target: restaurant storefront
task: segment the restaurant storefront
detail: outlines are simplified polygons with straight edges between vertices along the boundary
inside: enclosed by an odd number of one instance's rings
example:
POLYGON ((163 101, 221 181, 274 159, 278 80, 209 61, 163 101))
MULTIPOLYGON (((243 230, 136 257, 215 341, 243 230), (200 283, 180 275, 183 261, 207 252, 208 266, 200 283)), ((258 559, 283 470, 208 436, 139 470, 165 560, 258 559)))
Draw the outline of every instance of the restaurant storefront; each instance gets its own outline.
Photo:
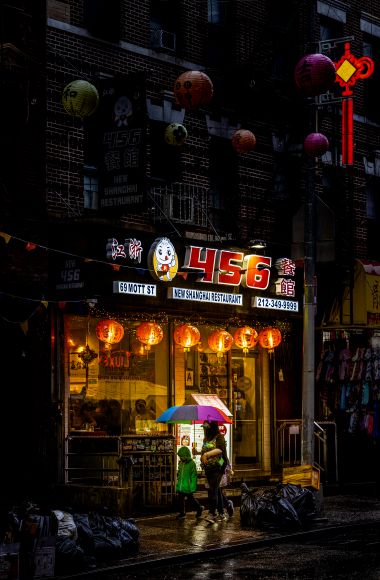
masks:
MULTIPOLYGON (((78 299, 61 303, 57 320, 63 337, 61 353, 61 385, 64 404, 62 476, 66 497, 75 497, 79 503, 104 502, 129 513, 171 506, 174 498, 178 446, 200 447, 203 433, 199 425, 169 425, 155 421, 170 405, 209 404, 222 408, 232 419, 231 425, 219 426, 225 435, 237 482, 271 477, 275 470, 276 422, 282 413, 294 417, 300 404, 298 378, 301 347, 297 342, 300 315, 298 302, 294 296, 275 294, 280 283, 271 281, 272 258, 230 249, 218 249, 209 244, 182 243, 166 238, 133 237, 127 238, 103 237, 103 259, 99 253, 97 260, 71 261, 78 274, 58 276, 63 292, 68 296, 68 287, 76 276, 78 299), (265 329, 273 329, 279 343, 269 343, 273 334, 265 329)), ((294 288, 294 269, 290 268, 285 275, 285 288, 294 288)), ((198 463, 201 487, 202 474, 198 463)))

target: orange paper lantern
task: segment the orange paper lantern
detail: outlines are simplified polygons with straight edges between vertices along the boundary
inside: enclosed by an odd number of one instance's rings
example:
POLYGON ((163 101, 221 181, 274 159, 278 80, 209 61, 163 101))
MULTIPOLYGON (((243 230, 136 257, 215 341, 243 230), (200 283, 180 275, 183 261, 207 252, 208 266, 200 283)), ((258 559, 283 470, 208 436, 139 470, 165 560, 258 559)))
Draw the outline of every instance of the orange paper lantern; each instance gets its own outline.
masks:
POLYGON ((242 349, 245 354, 248 353, 250 348, 254 348, 258 341, 258 334, 255 329, 248 326, 243 326, 245 327, 238 328, 234 334, 234 339, 235 343, 238 347, 242 349))
POLYGON ((256 137, 251 131, 243 129, 239 129, 233 134, 232 139, 232 145, 236 152, 241 153, 248 152, 255 148, 256 142, 256 137))
POLYGON ((139 341, 144 344, 145 351, 149 351, 152 346, 159 344, 162 340, 164 335, 162 327, 156 323, 152 322, 144 322, 137 327, 136 332, 136 336, 139 341))
POLYGON ((274 347, 275 349, 281 342, 282 338, 280 330, 276 328, 271 327, 267 327, 260 331, 259 335, 258 340, 262 348, 268 349, 270 353, 274 351, 274 347))
POLYGON ((200 339, 200 331, 194 326, 187 324, 182 324, 177 327, 174 331, 174 341, 178 344, 184 348, 184 352, 189 352, 191 347, 199 343, 200 339))
POLYGON ((108 319, 106 320, 102 320, 97 324, 96 329, 96 335, 99 340, 106 343, 111 344, 115 344, 119 343, 122 339, 124 335, 124 329, 122 325, 114 320, 108 319))
POLYGON ((208 344, 211 350, 217 353, 217 357, 221 358, 225 352, 229 351, 232 347, 233 343, 233 338, 231 334, 224 330, 216 330, 209 335, 208 340, 208 344))
POLYGON ((174 86, 174 94, 178 104, 187 109, 196 109, 196 108, 208 105, 213 95, 213 85, 209 77, 204 73, 200 71, 188 71, 181 74, 176 80, 174 86))

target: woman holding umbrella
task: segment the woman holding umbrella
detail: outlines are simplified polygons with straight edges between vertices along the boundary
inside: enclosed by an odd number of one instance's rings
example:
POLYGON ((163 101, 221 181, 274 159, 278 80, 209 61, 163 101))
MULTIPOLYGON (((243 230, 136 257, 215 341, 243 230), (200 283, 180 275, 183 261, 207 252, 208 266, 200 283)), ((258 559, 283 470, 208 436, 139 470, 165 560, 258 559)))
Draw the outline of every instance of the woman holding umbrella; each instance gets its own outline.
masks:
POLYGON ((220 433, 217 421, 209 421, 205 420, 203 424, 204 432, 204 439, 201 453, 201 462, 208 484, 208 492, 209 514, 207 520, 214 523, 225 519, 223 505, 220 488, 220 482, 228 461, 224 436, 220 433))

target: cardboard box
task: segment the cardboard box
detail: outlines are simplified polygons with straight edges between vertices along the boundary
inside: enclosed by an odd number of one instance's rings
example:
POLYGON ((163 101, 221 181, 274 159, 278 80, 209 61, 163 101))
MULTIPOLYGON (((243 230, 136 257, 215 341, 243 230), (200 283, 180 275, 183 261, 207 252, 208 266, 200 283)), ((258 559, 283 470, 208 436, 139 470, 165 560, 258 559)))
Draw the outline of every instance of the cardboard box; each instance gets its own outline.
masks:
POLYGON ((19 580, 19 557, 20 543, 15 543, 13 544, 0 544, 0 580, 19 580))
POLYGON ((55 566, 55 537, 46 537, 39 540, 35 551, 34 558, 34 578, 46 578, 54 576, 55 566))
POLYGON ((282 477, 282 483, 289 483, 297 485, 301 485, 303 487, 311 487, 317 490, 321 489, 320 488, 320 470, 311 465, 301 465, 292 467, 283 468, 282 477))

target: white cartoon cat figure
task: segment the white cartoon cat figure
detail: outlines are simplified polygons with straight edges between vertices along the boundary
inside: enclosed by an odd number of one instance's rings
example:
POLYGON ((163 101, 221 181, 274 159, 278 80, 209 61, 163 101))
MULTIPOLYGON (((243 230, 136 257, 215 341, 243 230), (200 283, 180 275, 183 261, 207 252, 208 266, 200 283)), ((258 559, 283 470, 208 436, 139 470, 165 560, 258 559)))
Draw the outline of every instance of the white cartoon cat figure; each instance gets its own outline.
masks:
POLYGON ((170 281, 175 277, 178 267, 178 261, 174 246, 170 240, 166 237, 157 239, 151 248, 150 254, 155 277, 160 280, 165 282, 170 281))
POLYGON ((131 101, 125 96, 119 97, 114 106, 114 121, 117 127, 128 126, 128 117, 132 115, 133 109, 131 101))

